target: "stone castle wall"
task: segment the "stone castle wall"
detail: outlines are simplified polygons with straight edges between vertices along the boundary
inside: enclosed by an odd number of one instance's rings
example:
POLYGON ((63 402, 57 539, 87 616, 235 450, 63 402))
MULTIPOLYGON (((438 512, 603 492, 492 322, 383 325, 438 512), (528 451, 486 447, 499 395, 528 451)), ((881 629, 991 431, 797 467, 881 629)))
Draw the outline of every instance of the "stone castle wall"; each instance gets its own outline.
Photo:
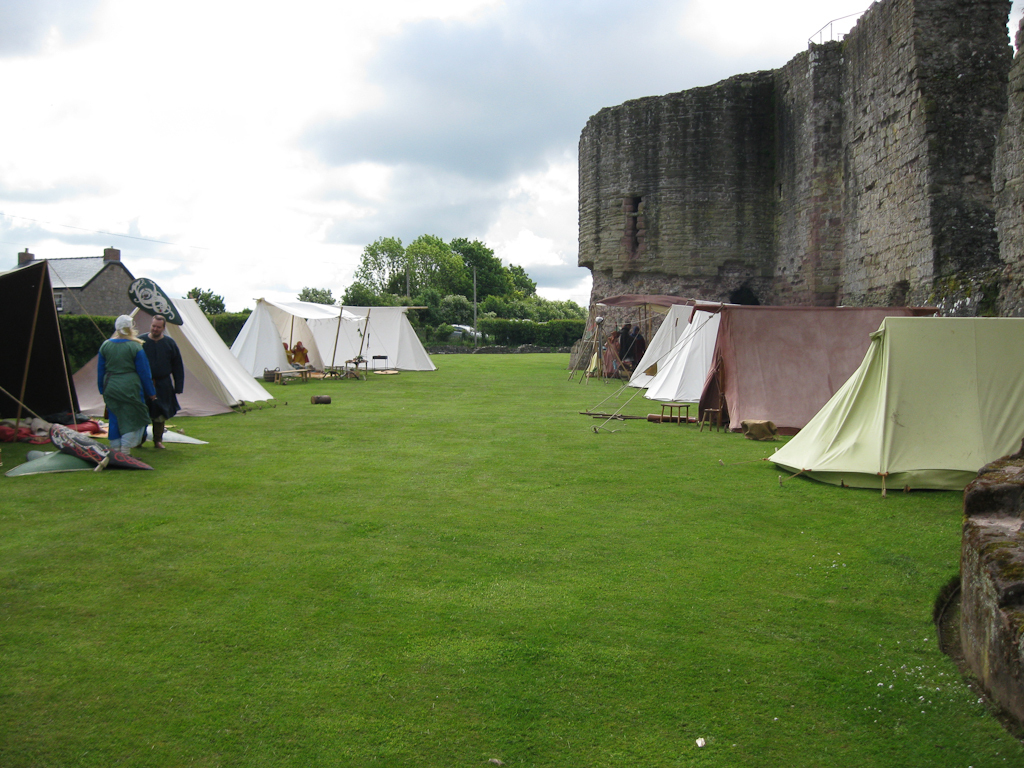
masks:
MULTIPOLYGON (((998 280, 1000 308, 1005 315, 1024 316, 1024 129, 1024 56, 1018 52, 1009 73, 1007 110, 999 133, 993 171, 993 186, 996 204, 996 220, 1003 268, 998 280)), ((1024 41, 1022 31, 1018 30, 1016 35, 1018 51, 1024 41)))
MULTIPOLYGON (((601 111, 588 122, 580 140, 580 264, 594 271, 594 298, 621 292, 675 293, 707 299, 824 306, 939 303, 946 314, 1015 313, 1007 297, 997 306, 997 287, 1021 284, 1006 270, 997 235, 992 170, 999 126, 1007 110, 1006 76, 1012 59, 1006 29, 1010 0, 882 0, 874 4, 843 42, 814 45, 777 71, 735 77, 713 86, 635 101, 601 111)), ((1006 155, 1004 167, 1017 176, 1024 163, 1019 149, 1006 155)), ((1007 196, 1018 194, 1013 184, 1004 184, 1007 196)), ((1020 119, 1003 133, 1020 132, 1020 119)), ((1016 300, 1024 312, 1024 290, 1016 300)))
POLYGON ((630 101, 618 107, 605 109, 590 119, 580 142, 580 263, 621 287, 613 293, 632 292, 655 276, 655 282, 681 296, 701 291, 723 296, 749 282, 763 292, 770 285, 774 211, 770 184, 773 174, 773 73, 742 75, 713 86, 668 95, 630 101))
POLYGON ((763 303, 834 306, 839 285, 839 268, 844 246, 842 201, 843 159, 842 128, 842 46, 837 42, 816 47, 796 57, 776 74, 776 144, 778 148, 775 171, 777 238, 775 244, 773 283, 759 298, 763 303))

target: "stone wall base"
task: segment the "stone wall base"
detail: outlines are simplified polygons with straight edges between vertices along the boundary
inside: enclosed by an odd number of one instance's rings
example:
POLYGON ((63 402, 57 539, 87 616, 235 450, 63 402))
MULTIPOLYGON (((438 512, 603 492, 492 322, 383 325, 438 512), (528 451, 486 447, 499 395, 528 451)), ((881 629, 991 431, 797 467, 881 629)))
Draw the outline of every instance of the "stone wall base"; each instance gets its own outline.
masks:
POLYGON ((1024 726, 1024 444, 1020 452, 987 465, 964 492, 964 522, 961 559, 961 642, 964 659, 989 696, 1024 726))

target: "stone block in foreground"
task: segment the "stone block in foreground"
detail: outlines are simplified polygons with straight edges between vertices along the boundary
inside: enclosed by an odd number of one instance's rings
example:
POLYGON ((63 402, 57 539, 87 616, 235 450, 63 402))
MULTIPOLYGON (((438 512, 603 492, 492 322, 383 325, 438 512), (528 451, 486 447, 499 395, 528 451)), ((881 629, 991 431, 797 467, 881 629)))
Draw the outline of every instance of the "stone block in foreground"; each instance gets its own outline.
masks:
POLYGON ((987 465, 965 490, 961 567, 961 643, 965 660, 988 694, 1008 713, 1024 725, 1024 444, 1022 451, 987 465))

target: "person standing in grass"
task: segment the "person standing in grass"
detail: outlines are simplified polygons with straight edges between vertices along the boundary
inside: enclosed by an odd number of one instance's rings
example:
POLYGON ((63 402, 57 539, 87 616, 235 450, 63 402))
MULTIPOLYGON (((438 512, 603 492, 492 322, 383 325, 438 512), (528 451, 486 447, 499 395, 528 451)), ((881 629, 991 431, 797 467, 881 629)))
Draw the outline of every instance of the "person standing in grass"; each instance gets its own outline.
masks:
POLYGON ((620 332, 616 330, 611 333, 607 339, 603 357, 604 374, 605 378, 611 378, 615 377, 619 364, 619 340, 620 332))
POLYGON ((633 355, 632 346, 633 337, 632 332, 632 324, 627 322, 620 331, 619 340, 620 351, 619 356, 623 369, 627 376, 632 372, 633 366, 635 359, 633 355))
POLYGON ((645 339, 638 323, 632 330, 630 347, 634 363, 634 368, 642 359, 647 347, 645 339))
POLYGON ((150 421, 148 408, 143 396, 152 401, 156 399, 149 363, 131 317, 123 314, 115 320, 115 331, 111 338, 103 342, 99 350, 97 375, 99 392, 103 396, 109 415, 109 440, 111 448, 130 455, 131 449, 141 444, 145 436, 145 431, 150 421))
POLYGON ((162 440, 167 419, 172 418, 178 411, 180 407, 175 394, 182 394, 184 383, 184 367, 180 351, 175 341, 165 333, 166 325, 166 318, 158 314, 153 317, 149 332, 141 337, 150 368, 158 407, 152 415, 154 448, 165 449, 162 440))

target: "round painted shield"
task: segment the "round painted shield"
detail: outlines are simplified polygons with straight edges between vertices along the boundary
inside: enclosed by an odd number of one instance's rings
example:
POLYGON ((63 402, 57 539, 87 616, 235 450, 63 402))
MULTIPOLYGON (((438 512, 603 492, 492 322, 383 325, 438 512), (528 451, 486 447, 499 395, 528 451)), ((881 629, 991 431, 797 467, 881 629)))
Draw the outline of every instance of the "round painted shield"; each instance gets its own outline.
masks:
POLYGON ((164 316, 167 322, 179 326, 183 324, 182 318, 174 306, 171 300, 160 288, 155 282, 147 278, 140 278, 132 282, 128 290, 129 298, 136 307, 152 315, 160 314, 164 316))
POLYGON ((151 470, 152 467, 120 451, 113 451, 107 446, 100 443, 85 435, 58 424, 52 424, 50 428, 50 440, 61 453, 77 457, 95 465, 101 464, 106 457, 110 467, 151 470))

